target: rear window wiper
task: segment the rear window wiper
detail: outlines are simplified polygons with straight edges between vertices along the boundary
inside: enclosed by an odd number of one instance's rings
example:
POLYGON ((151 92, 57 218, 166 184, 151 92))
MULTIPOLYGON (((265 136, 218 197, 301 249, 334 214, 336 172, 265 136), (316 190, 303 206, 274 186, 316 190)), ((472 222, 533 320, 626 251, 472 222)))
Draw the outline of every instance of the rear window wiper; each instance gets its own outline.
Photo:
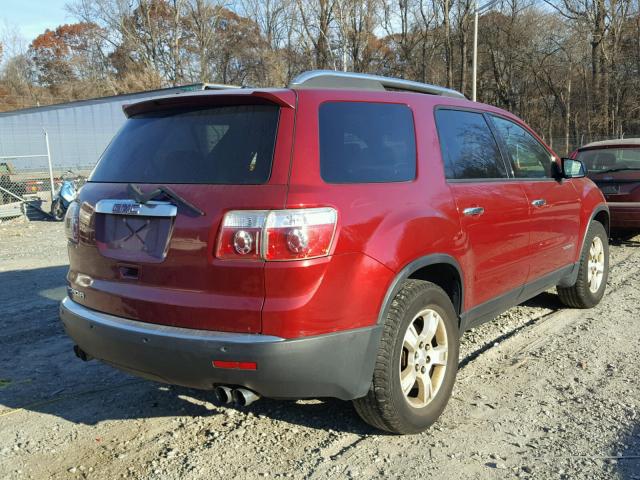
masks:
POLYGON ((185 199, 167 186, 162 185, 155 189, 145 194, 138 186, 132 183, 128 183, 128 191, 138 203, 144 204, 153 199, 155 199, 162 195, 171 199, 189 209, 202 217, 206 213, 185 199))
POLYGON ((622 167, 618 168, 613 168, 605 170, 599 171, 595 171, 592 173, 609 173, 623 171, 629 171, 640 170, 640 168, 636 167, 622 167))

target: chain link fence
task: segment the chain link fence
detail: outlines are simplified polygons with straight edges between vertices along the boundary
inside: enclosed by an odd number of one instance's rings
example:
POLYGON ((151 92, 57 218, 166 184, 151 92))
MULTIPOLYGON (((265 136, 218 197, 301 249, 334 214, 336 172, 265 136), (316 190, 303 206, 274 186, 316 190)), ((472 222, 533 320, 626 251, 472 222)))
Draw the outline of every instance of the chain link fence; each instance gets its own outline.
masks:
POLYGON ((52 159, 48 133, 42 128, 40 132, 21 132, 13 140, 12 144, 20 143, 21 154, 10 154, 0 141, 0 220, 17 217, 23 215, 30 219, 42 219, 50 216, 51 206, 56 194, 60 187, 63 177, 86 177, 93 166, 89 165, 77 167, 56 167, 52 159), (34 139, 42 140, 37 143, 34 139))
MULTIPOLYGON (((4 148, 0 149, 0 219, 13 217, 25 214, 30 218, 34 216, 38 217, 48 213, 55 193, 55 179, 53 171, 47 131, 42 130, 41 134, 42 144, 39 148, 41 153, 7 154, 4 148)), ((33 152, 38 149, 38 146, 27 144, 24 150, 33 152)))

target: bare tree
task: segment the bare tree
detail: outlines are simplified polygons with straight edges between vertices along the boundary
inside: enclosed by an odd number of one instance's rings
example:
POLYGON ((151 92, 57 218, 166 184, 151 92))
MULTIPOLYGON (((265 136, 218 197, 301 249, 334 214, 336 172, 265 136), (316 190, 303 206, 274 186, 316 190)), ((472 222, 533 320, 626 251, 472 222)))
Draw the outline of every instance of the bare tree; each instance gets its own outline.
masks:
POLYGON ((334 17, 337 0, 296 0, 301 26, 305 39, 312 45, 315 59, 315 68, 321 69, 330 68, 337 69, 337 59, 331 47, 331 28, 334 22, 334 17))

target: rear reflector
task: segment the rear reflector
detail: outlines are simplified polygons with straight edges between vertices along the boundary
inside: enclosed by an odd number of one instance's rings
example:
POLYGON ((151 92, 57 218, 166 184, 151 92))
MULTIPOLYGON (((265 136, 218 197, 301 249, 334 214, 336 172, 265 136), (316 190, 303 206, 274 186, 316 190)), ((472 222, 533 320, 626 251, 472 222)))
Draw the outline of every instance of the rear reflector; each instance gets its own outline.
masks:
POLYGON ((231 369, 252 370, 257 370, 257 363, 255 362, 228 361, 215 360, 212 363, 214 367, 219 368, 231 369))
POLYGON ((248 259, 274 261, 294 260, 315 258, 329 255, 332 246, 337 222, 337 211, 329 207, 316 208, 266 211, 230 211, 224 217, 217 243, 216 256, 222 259, 248 259))

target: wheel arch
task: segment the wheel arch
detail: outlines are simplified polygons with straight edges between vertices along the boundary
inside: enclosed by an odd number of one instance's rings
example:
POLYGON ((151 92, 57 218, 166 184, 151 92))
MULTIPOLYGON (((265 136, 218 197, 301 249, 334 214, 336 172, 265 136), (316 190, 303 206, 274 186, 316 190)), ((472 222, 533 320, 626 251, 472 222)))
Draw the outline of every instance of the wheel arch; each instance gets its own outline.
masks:
POLYGON ((559 287, 567 288, 575 284, 579 273, 579 263, 585 248, 586 248, 586 239, 589 228, 594 221, 602 224, 608 237, 610 234, 610 214, 608 206, 605 204, 599 204, 594 209, 591 214, 587 223, 582 231, 581 239, 579 239, 580 245, 578 252, 578 257, 570 274, 563 278, 558 284, 559 287))
POLYGON ((582 231, 582 235, 580 241, 580 246, 579 255, 581 255, 585 246, 585 242, 588 230, 592 222, 596 221, 602 224, 606 231, 608 236, 610 235, 610 216, 609 207, 605 204, 598 204, 593 210, 590 216, 588 221, 584 227, 582 231))
POLYGON ((597 221, 603 225, 608 235, 610 235, 610 213, 608 207, 603 205, 599 205, 593 213, 590 222, 594 220, 597 221))
POLYGON ((464 307, 464 281, 461 267, 455 258, 447 254, 431 254, 419 258, 406 265, 394 278, 386 292, 379 315, 377 323, 382 325, 393 299, 401 288, 403 281, 410 279, 417 279, 431 282, 441 287, 447 294, 451 300, 459 319, 464 307))

